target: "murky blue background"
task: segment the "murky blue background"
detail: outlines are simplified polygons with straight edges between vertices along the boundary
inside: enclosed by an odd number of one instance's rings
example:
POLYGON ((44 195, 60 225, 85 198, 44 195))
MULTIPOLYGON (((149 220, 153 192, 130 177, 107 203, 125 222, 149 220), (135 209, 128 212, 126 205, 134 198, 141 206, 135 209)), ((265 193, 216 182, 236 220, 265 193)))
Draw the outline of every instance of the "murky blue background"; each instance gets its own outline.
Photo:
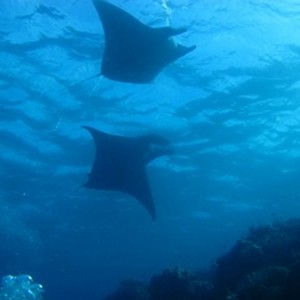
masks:
POLYGON ((136 85, 110 81, 102 77, 80 84, 76 83, 99 72, 104 43, 102 26, 91 0, 62 1, 58 0, 6 0, 1 3, 0 22, 0 267, 1 275, 28 273, 45 286, 47 300, 83 299, 96 300, 115 288, 120 280, 128 278, 146 280, 164 268, 178 266, 193 270, 210 266, 216 257, 224 253, 252 226, 299 216, 300 176, 300 1, 255 0, 203 1, 181 0, 115 0, 111 2, 126 10, 150 26, 187 26, 188 32, 176 37, 176 41, 188 45, 197 44, 197 49, 169 66, 150 85, 136 85), (88 190, 80 187, 86 181, 94 156, 94 144, 88 133, 82 129, 81 125, 89 125, 112 133, 132 136, 152 132, 160 134, 171 140, 176 150, 176 156, 161 158, 149 165, 148 172, 157 209, 158 219, 154 223, 141 205, 127 195, 88 190))

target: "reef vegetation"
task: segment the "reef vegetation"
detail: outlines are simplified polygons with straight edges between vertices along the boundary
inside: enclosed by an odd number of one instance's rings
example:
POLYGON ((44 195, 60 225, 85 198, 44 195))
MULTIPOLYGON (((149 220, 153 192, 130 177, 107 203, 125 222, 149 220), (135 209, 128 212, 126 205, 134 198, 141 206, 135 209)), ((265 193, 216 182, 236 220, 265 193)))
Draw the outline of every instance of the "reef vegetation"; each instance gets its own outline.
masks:
POLYGON ((117 291, 107 296, 104 300, 197 300, 300 300, 300 219, 292 219, 284 222, 278 222, 271 225, 251 228, 247 235, 236 243, 229 252, 217 259, 209 270, 194 272, 190 272, 181 268, 167 269, 152 277, 149 282, 140 282, 132 280, 122 282, 117 291))

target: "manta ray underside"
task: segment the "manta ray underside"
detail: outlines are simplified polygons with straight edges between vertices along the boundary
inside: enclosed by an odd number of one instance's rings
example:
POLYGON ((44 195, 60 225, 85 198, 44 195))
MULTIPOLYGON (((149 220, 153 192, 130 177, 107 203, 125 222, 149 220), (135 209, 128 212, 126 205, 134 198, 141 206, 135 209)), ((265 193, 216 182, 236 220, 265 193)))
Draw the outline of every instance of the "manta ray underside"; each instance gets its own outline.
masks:
POLYGON ((115 6, 104 0, 93 0, 94 5, 101 20, 103 26, 105 37, 105 46, 100 74, 112 80, 135 83, 148 83, 152 81, 164 67, 193 50, 195 46, 188 47, 178 44, 173 41, 172 36, 180 34, 186 31, 186 29, 176 29, 169 27, 154 28, 147 26, 123 10, 115 6))
POLYGON ((83 126, 92 135, 96 148, 96 152, 94 162, 87 182, 85 186, 92 189, 107 190, 117 191, 126 193, 136 198, 149 212, 153 219, 155 219, 156 213, 151 191, 148 181, 146 169, 146 165, 156 158, 164 155, 173 154, 169 142, 164 138, 155 134, 145 135, 137 137, 127 137, 108 134, 88 126, 83 126))

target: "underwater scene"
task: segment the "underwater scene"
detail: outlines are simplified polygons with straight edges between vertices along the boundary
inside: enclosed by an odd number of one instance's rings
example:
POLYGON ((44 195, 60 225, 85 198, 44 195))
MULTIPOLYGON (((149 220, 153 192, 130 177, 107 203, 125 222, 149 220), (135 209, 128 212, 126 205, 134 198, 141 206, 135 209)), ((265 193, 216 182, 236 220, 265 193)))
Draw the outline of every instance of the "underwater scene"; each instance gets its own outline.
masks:
POLYGON ((300 2, 295 0, 197 0, 2 0, 0 14, 0 278, 0 300, 267 300, 300 300, 300 2))

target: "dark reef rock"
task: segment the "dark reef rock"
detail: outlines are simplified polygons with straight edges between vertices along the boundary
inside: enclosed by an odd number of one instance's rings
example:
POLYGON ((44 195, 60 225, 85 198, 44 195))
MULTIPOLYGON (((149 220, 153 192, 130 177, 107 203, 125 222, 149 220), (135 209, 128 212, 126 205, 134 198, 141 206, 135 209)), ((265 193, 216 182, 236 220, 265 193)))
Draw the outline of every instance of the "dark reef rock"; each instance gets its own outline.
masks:
POLYGON ((226 291, 233 290, 237 288, 241 279, 246 277, 249 274, 262 267, 263 265, 263 252, 260 246, 251 242, 251 241, 244 240, 242 241, 238 241, 231 251, 227 254, 217 260, 215 272, 215 278, 214 282, 216 293, 216 297, 226 294, 226 291))
POLYGON ((300 298, 300 261, 297 262, 297 263, 290 268, 290 271, 287 277, 286 283, 284 289, 284 294, 283 292, 284 298, 281 299, 295 300, 299 300, 300 298))
POLYGON ((274 266, 263 268, 248 275, 247 276, 242 284, 239 288, 237 295, 237 299, 249 300, 253 299, 260 300, 277 300, 282 299, 283 293, 283 287, 285 283, 288 274, 288 270, 286 268, 274 266))
MULTIPOLYGON (((293 219, 286 222, 278 223, 271 226, 265 226, 251 229, 247 237, 242 240, 237 242, 230 252, 218 259, 215 267, 214 290, 214 295, 215 299, 238 299, 243 300, 278 299, 291 300, 284 297, 283 291, 287 289, 285 286, 287 278, 296 278, 297 275, 288 275, 293 265, 299 260, 300 246, 300 220, 293 219), (279 277, 277 283, 269 284, 279 277)), ((292 283, 292 279, 289 279, 290 284, 296 287, 292 283)), ((299 271, 297 273, 300 278, 299 271)))
POLYGON ((151 300, 163 300, 167 299, 178 300, 184 300, 209 299, 207 296, 209 295, 212 288, 211 283, 204 281, 198 277, 194 274, 190 273, 183 269, 177 268, 171 270, 168 269, 164 271, 159 275, 154 276, 151 280, 149 285, 150 297, 151 300))
POLYGON ((109 296, 106 300, 225 300, 300 300, 300 219, 293 219, 288 221, 251 229, 245 238, 237 242, 229 252, 218 259, 210 271, 194 273, 178 268, 171 270, 166 270, 152 278, 149 284, 145 283, 128 282, 122 285, 116 293, 109 296))
POLYGON ((173 270, 168 270, 168 269, 164 271, 159 275, 154 276, 151 280, 149 286, 150 293, 151 297, 150 300, 158 300, 169 299, 178 300, 182 299, 186 294, 189 299, 190 290, 189 292, 189 284, 191 280, 191 277, 188 272, 182 269, 177 268, 173 270))
POLYGON ((104 299, 108 300, 149 300, 149 296, 148 289, 147 285, 145 283, 133 280, 126 280, 122 282, 121 282, 120 286, 116 292, 109 295, 104 299))

